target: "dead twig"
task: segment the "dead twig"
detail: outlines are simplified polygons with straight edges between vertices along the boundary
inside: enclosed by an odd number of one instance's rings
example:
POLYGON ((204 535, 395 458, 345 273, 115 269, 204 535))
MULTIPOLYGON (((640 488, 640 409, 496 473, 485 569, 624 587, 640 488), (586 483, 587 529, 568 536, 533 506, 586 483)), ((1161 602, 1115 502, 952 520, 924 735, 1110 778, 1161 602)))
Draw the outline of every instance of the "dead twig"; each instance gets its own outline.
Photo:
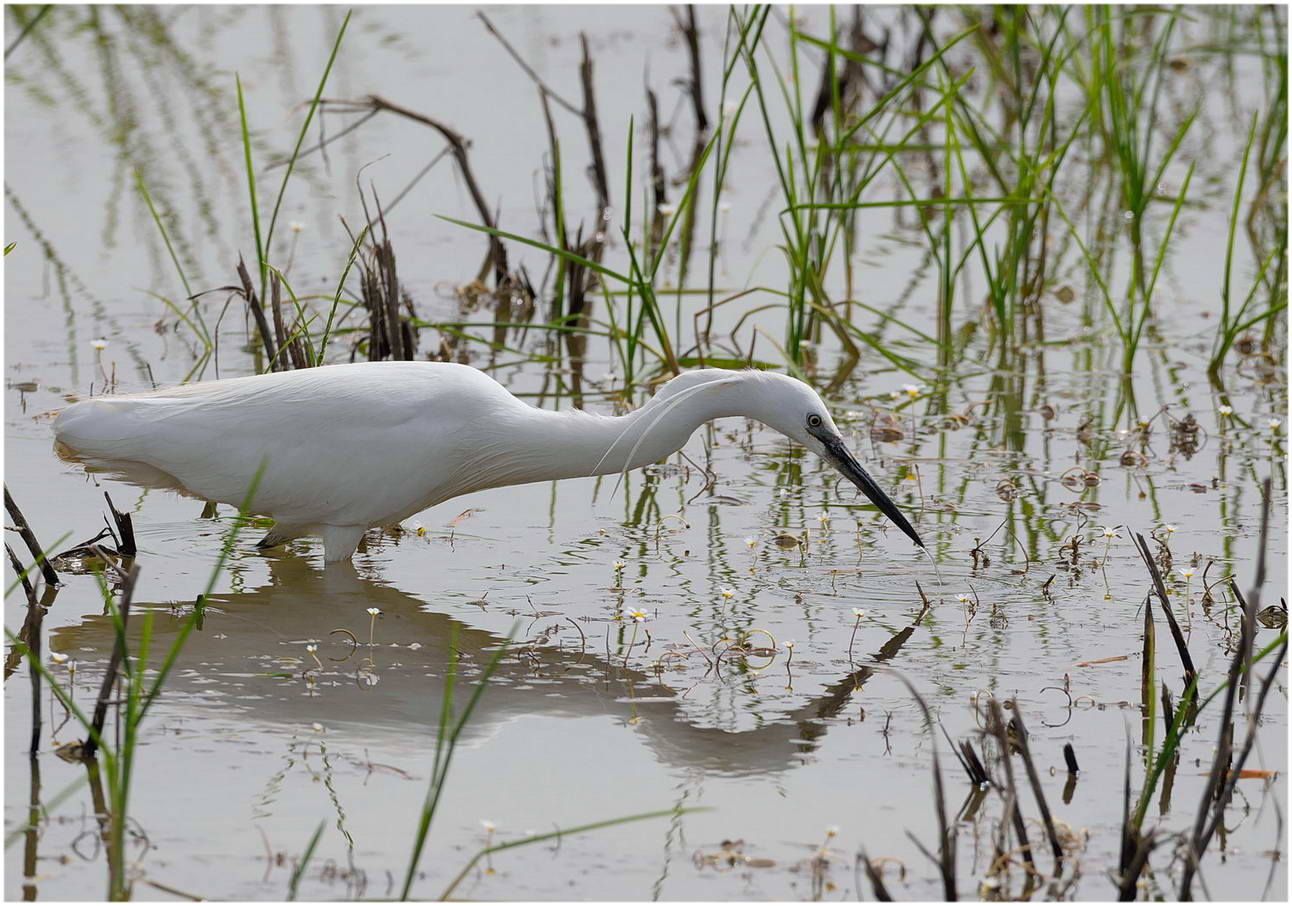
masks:
POLYGON ((120 512, 115 507, 108 493, 104 491, 104 496, 116 527, 118 536, 118 553, 125 557, 135 557, 137 553, 137 547, 133 527, 132 518, 129 513, 120 512))
POLYGON ((20 576, 28 604, 28 613, 19 637, 26 645, 28 650, 32 704, 31 732, 29 753, 34 756, 38 751, 42 728, 41 687, 41 675, 37 666, 42 656, 42 638, 41 625, 43 621, 44 608, 40 604, 20 562, 11 547, 6 544, 5 548, 15 572, 20 576))
POLYGON ((49 562, 28 523, 11 496, 6 484, 4 488, 5 504, 6 509, 17 531, 40 567, 43 576, 48 585, 54 586, 59 583, 58 574, 49 562))
POLYGON ((1017 740, 1019 753, 1027 774, 1056 862, 1054 873, 1056 877, 1060 874, 1063 864, 1063 849, 1060 844, 1050 810, 1044 794, 1039 775, 1031 755, 1028 736, 1017 700, 1014 700, 1014 715, 1012 722, 1017 740))
POLYGON ((607 171, 604 158, 593 85, 594 71, 586 34, 581 32, 580 37, 582 52, 582 60, 580 66, 580 76, 583 93, 583 105, 582 116, 587 133, 593 161, 592 170, 593 184, 598 196, 598 212, 596 232, 602 232, 610 207, 607 171))
POLYGON ((1159 600, 1184 668, 1184 687, 1187 688, 1196 679, 1197 673, 1182 632, 1171 609, 1162 577, 1144 536, 1138 532, 1133 532, 1135 542, 1141 556, 1149 570, 1155 592, 1159 600))
MULTIPOLYGON (((432 128, 440 134, 448 144, 482 223, 491 230, 497 230, 496 221, 471 168, 468 152, 469 143, 465 137, 443 122, 389 101, 379 95, 371 95, 359 101, 333 99, 321 99, 320 104, 336 108, 363 109, 394 114, 432 128)), ((492 263, 496 285, 501 286, 508 281, 509 271, 506 250, 497 235, 489 234, 489 254, 485 263, 486 270, 492 263)))
POLYGON ((512 58, 538 87, 544 96, 553 100, 568 111, 578 116, 582 116, 582 111, 551 89, 525 61, 498 30, 493 25, 483 12, 478 11, 477 15, 491 35, 497 39, 512 58))
MULTIPOLYGON (((944 901, 957 901, 955 848, 956 838, 947 821, 944 786, 937 749, 935 744, 931 749, 935 807, 940 840, 939 855, 935 859, 914 837, 910 838, 939 868, 943 883, 944 901)), ((921 710, 926 724, 931 733, 934 723, 927 704, 911 682, 901 672, 892 671, 913 696, 921 710)))
POLYGON ((5 544, 5 549, 8 555, 11 565, 19 579, 24 590, 25 596, 28 602, 29 606, 37 603, 34 588, 30 582, 28 574, 30 570, 22 566, 21 562, 8 544, 5 544))
POLYGON ((244 261, 240 254, 237 268, 237 272, 242 286, 236 290, 248 304, 260 335, 267 360, 270 364, 270 370, 286 370, 287 366, 286 362, 280 362, 276 353, 273 335, 270 330, 261 302, 254 289, 244 261))
POLYGON ((82 761, 89 761, 93 759, 99 745, 107 714, 107 710, 118 672, 125 657, 126 635, 133 593, 139 574, 139 567, 137 563, 132 563, 127 571, 118 608, 120 620, 115 642, 97 699, 91 723, 92 730, 83 744, 81 752, 82 761))
POLYGON ((1000 751, 1005 781, 1004 790, 1007 806, 1018 840, 1020 849, 1029 872, 1035 870, 1032 847, 1028 838, 1019 800, 1012 764, 1013 749, 1016 745, 1016 741, 1010 734, 1003 716, 1003 710, 998 699, 993 696, 989 702, 989 712, 988 731, 995 736, 1000 751))

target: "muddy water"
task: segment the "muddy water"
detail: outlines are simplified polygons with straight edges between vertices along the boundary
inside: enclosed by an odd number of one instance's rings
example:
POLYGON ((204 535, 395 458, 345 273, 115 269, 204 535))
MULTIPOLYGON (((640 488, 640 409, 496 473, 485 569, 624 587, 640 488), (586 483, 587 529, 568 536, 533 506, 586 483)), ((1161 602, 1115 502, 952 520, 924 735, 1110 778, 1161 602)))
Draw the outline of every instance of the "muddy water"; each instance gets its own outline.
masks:
MULTIPOLYGON (((910 378, 869 359, 831 396, 836 417, 874 473, 916 521, 938 563, 936 569, 816 462, 759 426, 726 421, 696 434, 687 455, 623 480, 579 480, 469 495, 416 518, 427 532, 370 538, 353 563, 323 570, 320 547, 307 541, 266 556, 242 539, 147 728, 132 800, 137 897, 171 897, 148 881, 209 898, 280 898, 315 826, 325 828, 300 893, 309 897, 397 895, 427 781, 452 638, 469 681, 514 626, 520 649, 504 660, 463 740, 415 890, 435 896, 480 846, 531 832, 664 808, 708 809, 502 853, 467 876, 457 894, 483 898, 792 898, 856 896, 855 854, 894 858, 888 883, 899 898, 939 897, 935 873, 903 831, 933 845, 930 749, 941 750, 953 809, 970 787, 890 666, 914 683, 955 740, 975 733, 974 697, 1018 698, 1054 816, 1087 839, 1076 897, 1111 896, 1126 742, 1140 743, 1140 636, 1147 575, 1124 530, 1105 547, 1101 525, 1165 532, 1178 568, 1195 563, 1193 579, 1171 578, 1176 608, 1207 690, 1220 680, 1235 618, 1228 595, 1204 607, 1200 574, 1252 579, 1263 478, 1274 479, 1267 604, 1286 591, 1286 481, 1282 448, 1263 426, 1286 411, 1286 385, 1233 378, 1227 419, 1205 379, 1237 129, 1260 96, 1228 98, 1219 78, 1189 149, 1203 179, 1166 272, 1174 307, 1148 345, 1130 388, 1145 421, 1163 405, 1200 421, 1197 449, 1172 443, 1163 417, 1154 421, 1145 464, 1123 465, 1117 351, 1075 306, 1054 305, 1049 346, 1026 351, 1007 372, 963 370, 909 404, 891 399, 910 378), (769 656, 720 654, 741 633, 778 643, 769 656), (901 441, 871 440, 874 407, 893 411, 901 441), (1100 474, 1096 487, 1071 489, 1061 478, 1077 463, 1100 474), (1061 747, 1073 743, 1082 771, 1068 796, 1061 747), (725 840, 758 863, 714 861, 725 840), (1066 540, 1091 535, 1072 569, 1066 540), (808 533, 806 547, 777 545, 777 535, 808 533), (928 413, 971 409, 966 424, 928 413), (922 619, 917 581, 935 603, 922 619), (635 635, 628 611, 648 613, 635 635)), ((182 333, 153 328, 168 313, 151 293, 183 294, 132 175, 140 167, 160 208, 173 213, 177 250, 195 289, 228 284, 239 252, 253 257, 231 82, 241 74, 261 161, 287 149, 341 17, 335 8, 57 10, 6 63, 6 240, 20 243, 6 261, 6 480, 42 541, 64 547, 98 531, 104 488, 135 517, 142 575, 134 607, 155 613, 155 650, 173 640, 216 560, 231 514, 203 520, 196 502, 89 479, 53 456, 47 413, 113 380, 121 391, 184 379, 195 361, 182 333)), ((544 126, 533 88, 466 9, 365 8, 356 16, 327 91, 336 98, 376 92, 449 121, 471 138, 475 171, 513 230, 535 230, 544 126)), ((689 154, 689 115, 671 81, 687 64, 663 8, 493 10, 493 20, 556 91, 577 98, 578 27, 588 31, 616 187, 628 114, 640 115, 646 66, 677 132, 664 145, 671 172, 689 154)), ((301 167, 276 236, 298 291, 331 292, 349 245, 335 215, 360 220, 355 172, 391 199, 439 150, 418 127, 378 118, 301 167)), ((476 218, 466 191, 442 163, 389 216, 403 277, 424 318, 459 317, 451 289, 474 275, 483 243, 430 215, 476 218)), ((6 896, 102 897, 107 877, 88 791, 81 786, 6 850, 6 896)), ((1283 775, 1242 781, 1219 859, 1213 849, 1202 875, 1214 897, 1286 897, 1283 863, 1271 859, 1287 792, 1283 775)), ((773 171, 753 119, 736 151, 718 280, 728 286, 784 284, 775 224, 764 216, 773 171)), ((937 290, 914 228, 881 214, 857 258, 869 295, 929 326, 937 290)), ((92 701, 113 637, 92 577, 69 574, 45 620, 46 648, 74 659, 76 700, 92 701)), ((6 677, 6 829, 22 826, 31 789, 30 688, 23 668, 6 677)), ((1192 824, 1218 727, 1204 714, 1152 819, 1171 832, 1192 824)), ((568 405, 551 366, 481 349, 472 360, 539 405, 568 405)), ((46 803, 85 773, 51 754, 79 734, 48 701, 38 783, 46 803)), ((998 809, 989 806, 961 825, 960 873, 967 893, 985 876, 998 809)), ((1251 768, 1286 769, 1286 683, 1280 678, 1251 768)), ((220 353, 202 376, 248 373, 245 322, 236 304, 223 315, 220 353)), ((574 209, 591 211, 579 122, 560 122, 574 209)), ((583 371, 588 406, 600 409, 611 357, 594 343, 583 371)), ((710 87, 720 78, 721 10, 701 11, 710 87)), ((1158 675, 1179 693, 1177 654, 1164 643, 1158 675)), ((12 631, 24 617, 20 591, 5 607, 12 631)), ((827 383, 837 351, 822 347, 817 368, 827 383)), ((1207 72, 1192 70, 1173 88, 1184 96, 1207 72)), ((1062 277, 1081 287, 1082 269, 1069 257, 1062 277)), ((224 302, 213 295, 203 311, 214 324, 224 302)))

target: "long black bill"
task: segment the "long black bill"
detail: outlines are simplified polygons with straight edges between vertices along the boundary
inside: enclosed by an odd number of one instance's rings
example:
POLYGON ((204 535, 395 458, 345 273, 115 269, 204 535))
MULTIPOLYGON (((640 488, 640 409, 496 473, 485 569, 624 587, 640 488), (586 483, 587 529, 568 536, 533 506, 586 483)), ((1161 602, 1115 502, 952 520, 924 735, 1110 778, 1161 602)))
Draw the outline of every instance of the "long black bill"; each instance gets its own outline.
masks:
POLYGON ((886 516, 919 547, 924 548, 924 544, 916 531, 896 505, 865 470, 861 466, 839 437, 823 434, 818 436, 825 446, 825 457, 838 471, 858 487, 877 507, 886 516))

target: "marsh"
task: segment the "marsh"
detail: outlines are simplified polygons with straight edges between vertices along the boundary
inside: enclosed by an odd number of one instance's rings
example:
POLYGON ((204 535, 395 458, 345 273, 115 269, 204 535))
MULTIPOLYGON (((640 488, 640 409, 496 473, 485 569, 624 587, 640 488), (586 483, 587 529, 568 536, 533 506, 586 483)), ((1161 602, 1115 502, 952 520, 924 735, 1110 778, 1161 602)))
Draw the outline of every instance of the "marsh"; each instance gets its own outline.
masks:
MULTIPOLYGON (((59 586, 6 574, 6 895, 14 899, 374 897, 454 895, 481 899, 771 899, 875 897, 877 879, 897 899, 1056 897, 1179 896, 1201 809, 1206 839, 1193 896, 1285 899, 1286 729, 1286 11, 1278 8, 616 7, 6 6, 5 484, 40 545, 57 555, 113 526, 93 550, 54 560, 59 586), (87 474, 52 450, 54 414, 88 397, 348 361, 448 361, 480 368, 529 405, 619 415, 642 408, 672 375, 697 368, 766 369, 804 379, 822 396, 845 442, 920 534, 927 557, 830 466, 754 420, 721 421, 639 472, 477 491, 367 535, 352 562, 323 567, 323 546, 308 538, 257 551, 266 524, 219 505, 87 474), (480 684, 416 864, 409 857, 432 783, 446 696, 462 711, 480 684), (1238 760, 1215 765, 1228 687, 1236 752, 1260 728, 1220 812, 1207 805, 1238 760), (481 849, 559 829, 662 810, 668 814, 492 853, 457 876, 481 849), (99 698, 109 703, 98 762, 75 757, 99 698), (143 721, 130 724, 132 683, 143 689, 177 655, 143 721), (138 553, 125 561, 104 493, 130 520, 138 553), (949 836, 940 842, 932 755, 938 753, 949 836), (133 781, 122 797, 113 772, 129 746, 133 781), (980 790, 962 747, 966 739, 991 778, 980 790), (1237 687, 1226 683, 1249 648, 1258 660, 1237 687), (120 644, 122 683, 102 682, 120 644), (1139 836, 1123 847, 1124 807, 1139 836), (113 623, 130 588, 129 624, 113 623)), ((334 481, 372 481, 374 462, 357 455, 334 481)), ((20 570, 36 556, 10 531, 20 570)))

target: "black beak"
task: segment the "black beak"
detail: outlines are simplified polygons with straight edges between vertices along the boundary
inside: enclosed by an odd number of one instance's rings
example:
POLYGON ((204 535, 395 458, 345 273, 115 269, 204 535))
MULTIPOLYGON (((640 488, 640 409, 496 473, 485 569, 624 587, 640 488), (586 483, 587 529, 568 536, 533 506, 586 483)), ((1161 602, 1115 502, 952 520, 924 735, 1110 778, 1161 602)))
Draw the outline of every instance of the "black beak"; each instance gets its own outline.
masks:
POLYGON ((860 489, 881 512, 885 515, 920 548, 924 548, 924 544, 916 531, 895 504, 866 471, 861 466, 844 444, 842 438, 829 432, 823 431, 821 433, 811 432, 824 444, 825 450, 824 457, 844 476, 860 489))

